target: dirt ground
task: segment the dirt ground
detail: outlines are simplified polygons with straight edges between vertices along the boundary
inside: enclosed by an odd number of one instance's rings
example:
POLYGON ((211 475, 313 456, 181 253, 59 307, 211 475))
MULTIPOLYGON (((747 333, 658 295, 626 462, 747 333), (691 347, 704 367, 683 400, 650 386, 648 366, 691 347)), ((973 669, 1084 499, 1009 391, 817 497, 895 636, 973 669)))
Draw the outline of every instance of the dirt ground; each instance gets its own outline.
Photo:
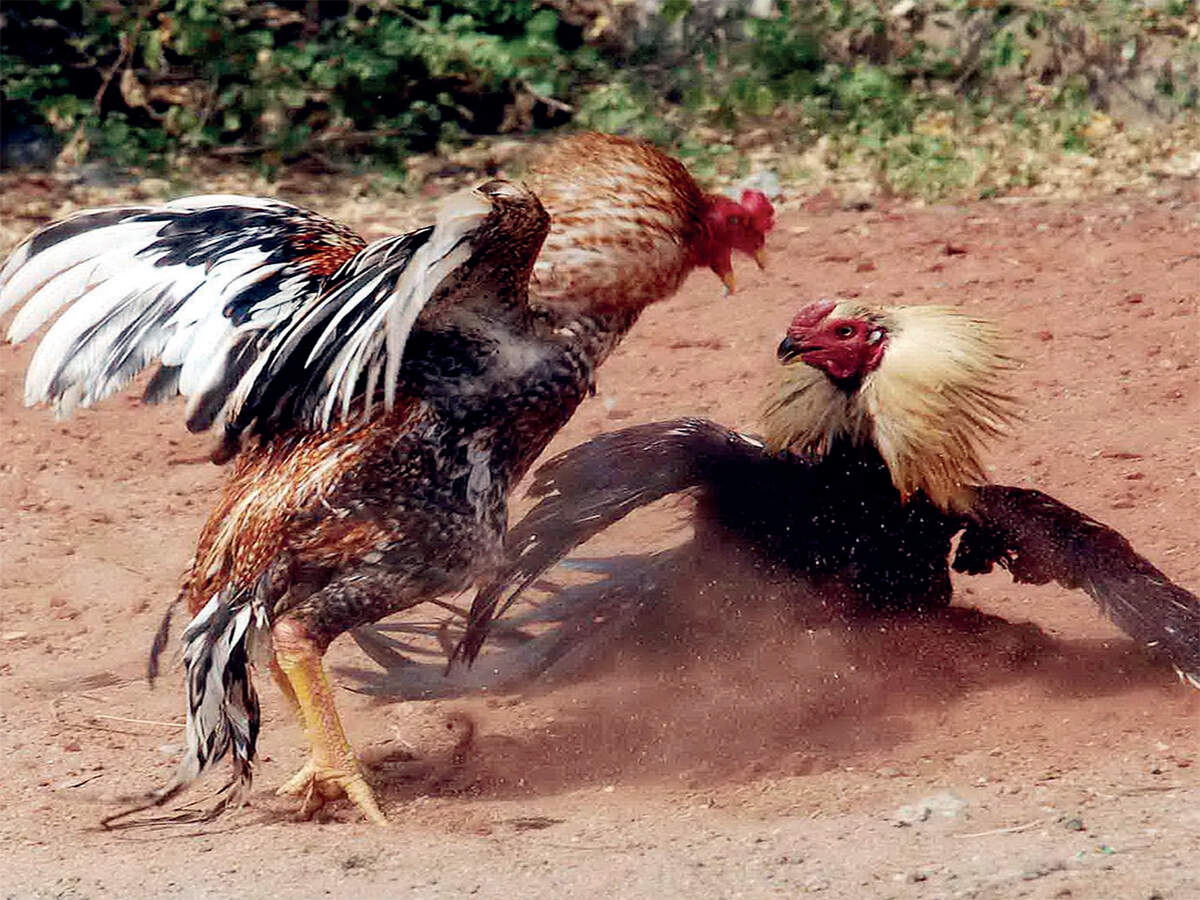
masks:
MULTIPOLYGON (((1081 593, 1012 585, 1003 574, 957 581, 957 601, 1012 623, 904 625, 873 633, 804 632, 779 636, 767 652, 679 671, 624 673, 544 693, 389 705, 346 690, 338 701, 359 748, 408 747, 413 758, 372 772, 392 827, 373 829, 342 808, 320 822, 298 823, 272 789, 302 763, 305 742, 266 678, 263 754, 251 806, 208 825, 104 833, 97 822, 126 796, 164 783, 180 754, 181 691, 172 676, 150 691, 142 677, 148 645, 222 475, 202 459, 207 443, 184 432, 178 406, 147 408, 125 395, 63 423, 21 405, 21 382, 32 348, 0 346, 0 686, 1 897, 23 898, 184 897, 758 897, 815 893, 831 898, 1183 898, 1200 896, 1199 695, 1121 636, 1081 593), (454 755, 467 716, 476 737, 464 760, 454 755)), ((772 240, 769 272, 738 266, 743 290, 726 300, 710 273, 696 273, 677 298, 652 310, 602 372, 599 389, 550 449, 556 451, 606 429, 688 413, 748 428, 790 314, 812 297, 851 294, 879 302, 948 302, 997 319, 1012 332, 1022 364, 1012 379, 1028 418, 992 455, 997 481, 1040 488, 1114 526, 1178 583, 1200 589, 1200 185, 1168 184, 1156 195, 1067 202, 1023 199, 929 208, 896 205, 849 212, 822 195, 786 204, 772 240)), ((633 528, 632 540, 652 541, 664 527, 662 514, 633 528)), ((330 651, 335 666, 363 661, 346 638, 330 651)), ((372 212, 353 223, 377 235, 388 223, 372 212)))

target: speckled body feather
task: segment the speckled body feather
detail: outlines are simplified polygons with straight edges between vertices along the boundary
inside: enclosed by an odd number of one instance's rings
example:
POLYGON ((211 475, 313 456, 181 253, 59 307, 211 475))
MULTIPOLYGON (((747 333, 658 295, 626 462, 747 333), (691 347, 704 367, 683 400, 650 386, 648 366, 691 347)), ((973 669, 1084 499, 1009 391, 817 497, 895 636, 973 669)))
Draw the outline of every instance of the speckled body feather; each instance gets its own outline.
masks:
POLYGON ((402 373, 410 386, 393 411, 361 425, 343 422, 328 432, 291 434, 242 451, 220 501, 206 523, 185 586, 187 605, 193 613, 230 584, 246 589, 278 565, 287 571, 271 596, 270 619, 300 608, 312 631, 327 642, 346 630, 442 593, 461 590, 498 562, 506 520, 507 493, 512 482, 523 474, 587 392, 593 368, 579 346, 550 332, 540 335, 494 334, 486 341, 510 358, 520 357, 520 371, 507 364, 489 374, 477 372, 487 350, 463 335, 417 334, 402 373), (336 579, 368 572, 376 586, 371 592, 357 591, 353 603, 335 589, 314 597, 336 579), (437 393, 419 388, 462 381, 466 370, 471 389, 437 393))

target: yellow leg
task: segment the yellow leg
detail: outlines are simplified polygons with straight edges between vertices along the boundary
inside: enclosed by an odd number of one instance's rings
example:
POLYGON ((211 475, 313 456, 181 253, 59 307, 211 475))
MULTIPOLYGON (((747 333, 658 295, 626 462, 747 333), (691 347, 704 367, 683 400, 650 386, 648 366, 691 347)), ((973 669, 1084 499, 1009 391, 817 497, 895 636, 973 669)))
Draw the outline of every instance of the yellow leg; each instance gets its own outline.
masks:
POLYGON ((279 793, 304 796, 303 812, 310 815, 326 801, 344 795, 353 802, 368 820, 383 826, 387 821, 361 771, 356 758, 343 730, 334 704, 333 693, 321 663, 322 650, 309 638, 302 624, 284 619, 273 628, 275 662, 291 689, 283 691, 294 699, 310 742, 312 754, 308 763, 279 789, 279 793))
POLYGON ((273 657, 270 661, 270 670, 273 678, 302 727, 306 725, 303 711, 290 681, 277 660, 273 657))

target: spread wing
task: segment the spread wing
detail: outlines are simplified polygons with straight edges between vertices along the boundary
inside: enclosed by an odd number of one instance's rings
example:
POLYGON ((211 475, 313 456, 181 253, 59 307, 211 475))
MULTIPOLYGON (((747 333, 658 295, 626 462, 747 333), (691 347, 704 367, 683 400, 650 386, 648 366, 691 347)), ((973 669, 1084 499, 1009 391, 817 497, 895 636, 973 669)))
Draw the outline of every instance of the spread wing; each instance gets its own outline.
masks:
POLYGON ((215 195, 183 198, 160 206, 135 206, 88 210, 41 228, 14 251, 0 271, 0 314, 19 307, 6 336, 19 343, 63 310, 39 343, 26 377, 26 405, 50 402, 60 416, 69 415, 76 406, 90 406, 121 388, 156 359, 162 367, 147 389, 147 399, 158 400, 181 392, 189 396, 202 395, 245 363, 244 356, 253 353, 254 337, 292 313, 365 245, 361 237, 318 214, 272 199, 215 195))
POLYGON ((995 563, 1008 570, 1017 583, 1043 584, 1054 581, 1067 588, 1083 590, 1096 601, 1113 622, 1134 639, 1162 653, 1190 683, 1200 688, 1200 599, 1171 580, 1137 552, 1120 533, 1038 491, 991 485, 978 488, 971 510, 972 520, 964 531, 954 563, 956 571, 973 574, 991 571, 995 563))
POLYGON ((470 259, 475 248, 471 238, 493 208, 485 193, 466 190, 444 201, 434 227, 373 243, 347 262, 320 294, 270 330, 261 351, 236 386, 229 401, 227 429, 235 434, 255 422, 258 431, 269 433, 295 421, 314 429, 327 429, 335 420, 348 417, 356 400, 368 398, 363 411, 368 412, 380 386, 387 406, 392 405, 400 363, 407 340, 419 317, 447 277, 470 259))
POLYGON ((253 420, 326 429, 334 418, 348 414, 353 398, 381 383, 390 405, 405 341, 419 315, 447 275, 472 256, 471 235, 493 208, 487 194, 466 191, 445 201, 436 225, 367 245, 346 228, 319 215, 276 200, 223 196, 188 197, 159 207, 125 207, 86 211, 41 229, 16 249, 0 272, 0 313, 19 306, 8 332, 9 341, 21 342, 65 308, 38 344, 26 378, 25 403, 49 402, 64 417, 77 406, 89 406, 120 389, 155 359, 162 365, 145 392, 152 401, 180 393, 188 397, 187 427, 200 432, 225 416, 233 434, 253 420))
MULTIPOLYGON (((567 554, 633 510, 676 491, 734 485, 737 493, 766 494, 779 506, 803 508, 828 501, 811 493, 818 473, 804 458, 770 456, 753 440, 705 420, 685 419, 607 433, 561 454, 539 470, 530 493, 542 499, 509 533, 509 562, 495 580, 478 593, 453 657, 473 662, 486 639, 507 647, 486 657, 492 688, 561 668, 568 655, 594 651, 631 621, 639 606, 658 603, 687 561, 670 550, 655 555, 566 561, 566 565, 603 576, 597 581, 569 586, 547 585, 550 597, 513 614, 504 613, 567 554)), ((1038 491, 991 485, 976 488, 969 517, 944 520, 947 533, 963 531, 953 568, 970 575, 989 571, 998 563, 1019 583, 1042 584, 1052 581, 1087 592, 1129 636, 1166 656, 1187 680, 1200 688, 1200 599, 1171 580, 1137 552, 1120 533, 1038 491)), ((360 641, 389 673, 367 679, 375 692, 412 695, 432 690, 430 671, 387 651, 386 637, 365 633, 360 641)), ((736 504, 726 510, 742 527, 742 537, 754 540, 767 554, 782 554, 803 537, 790 518, 757 521, 736 504)), ((477 680, 453 666, 439 691, 477 688, 477 680)), ((834 529, 856 528, 851 519, 817 520, 834 529)), ((890 536, 902 543, 904 533, 890 536)))

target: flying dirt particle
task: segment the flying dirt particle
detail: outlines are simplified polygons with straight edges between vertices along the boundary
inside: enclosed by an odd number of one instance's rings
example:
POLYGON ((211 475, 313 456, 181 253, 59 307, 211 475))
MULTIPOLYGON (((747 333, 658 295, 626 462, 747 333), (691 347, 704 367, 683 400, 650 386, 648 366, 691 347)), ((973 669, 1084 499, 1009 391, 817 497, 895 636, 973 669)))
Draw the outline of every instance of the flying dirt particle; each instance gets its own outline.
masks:
POLYGON ((566 820, 544 816, 526 816, 505 820, 501 823, 508 825, 517 831, 540 830, 548 828, 554 825, 563 823, 566 820))

